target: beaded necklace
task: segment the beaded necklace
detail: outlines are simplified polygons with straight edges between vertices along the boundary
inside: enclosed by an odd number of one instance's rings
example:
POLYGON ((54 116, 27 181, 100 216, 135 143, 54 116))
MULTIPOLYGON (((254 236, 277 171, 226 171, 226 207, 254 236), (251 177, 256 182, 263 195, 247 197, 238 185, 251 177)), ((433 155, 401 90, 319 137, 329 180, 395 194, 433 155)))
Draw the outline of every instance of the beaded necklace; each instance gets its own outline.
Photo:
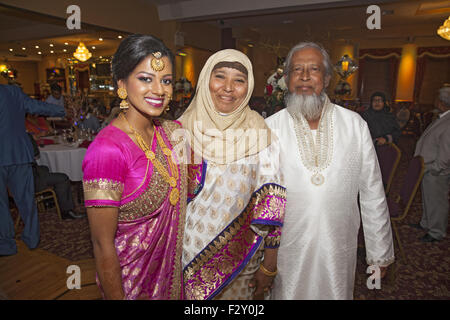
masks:
POLYGON ((170 203, 174 206, 178 203, 179 199, 179 191, 177 187, 177 181, 179 177, 177 165, 172 161, 172 152, 165 144, 163 139, 160 134, 156 128, 154 128, 154 134, 156 135, 157 141, 163 152, 166 156, 169 166, 173 175, 171 176, 166 169, 156 158, 155 154, 148 145, 145 141, 141 134, 140 135, 128 121, 123 113, 120 114, 124 119, 133 133, 139 146, 145 154, 146 156, 153 164, 164 179, 172 188, 169 197, 170 203))
POLYGON ((311 130, 307 121, 303 115, 298 115, 290 113, 293 118, 298 147, 300 152, 302 162, 307 169, 312 172, 311 183, 317 186, 322 185, 325 181, 325 179, 321 172, 328 167, 331 162, 333 153, 333 123, 332 119, 333 111, 332 105, 326 103, 319 122, 316 134, 316 138, 314 142, 311 130))

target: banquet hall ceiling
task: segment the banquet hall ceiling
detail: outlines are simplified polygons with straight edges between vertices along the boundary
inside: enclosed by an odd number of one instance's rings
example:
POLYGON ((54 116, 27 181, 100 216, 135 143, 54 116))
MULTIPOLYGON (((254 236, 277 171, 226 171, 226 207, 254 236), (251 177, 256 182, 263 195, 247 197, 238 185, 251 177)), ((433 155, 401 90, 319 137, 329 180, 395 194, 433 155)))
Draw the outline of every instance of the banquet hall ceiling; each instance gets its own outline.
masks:
POLYGON ((411 42, 418 38, 435 39, 445 45, 445 40, 441 40, 435 31, 450 14, 450 1, 436 0, 389 0, 385 1, 363 0, 355 1, 333 0, 291 0, 279 1, 251 0, 247 1, 237 0, 222 1, 200 0, 147 0, 157 5, 160 20, 174 20, 188 22, 206 22, 221 28, 232 28, 234 37, 249 43, 280 43, 288 48, 302 38, 314 41, 325 42, 330 40, 339 41, 380 41, 393 40, 402 43, 411 42), (366 13, 367 6, 377 4, 381 10, 381 30, 369 30, 366 26, 366 21, 370 14, 366 13))
POLYGON ((6 57, 10 60, 40 60, 41 55, 46 55, 53 54, 64 53, 64 49, 69 54, 73 53, 81 40, 91 50, 114 50, 120 42, 119 36, 125 36, 126 33, 95 26, 83 23, 81 30, 68 30, 63 19, 25 11, 17 10, 13 8, 0 6, 0 57, 6 57), (98 38, 102 38, 101 42, 98 38), (94 45, 95 49, 91 49, 94 45))
MULTIPOLYGON (((176 21, 183 33, 183 25, 205 23, 218 28, 233 28, 233 37, 244 43, 279 45, 287 48, 300 39, 323 42, 331 40, 336 41, 367 41, 390 40, 403 43, 420 38, 441 41, 439 45, 449 45, 446 41, 439 38, 436 34, 436 30, 450 14, 450 1, 436 0, 287 0, 280 1, 266 0, 135 0, 146 6, 156 6, 161 21, 176 21), (367 15, 366 10, 369 4, 378 4, 382 11, 381 30, 367 30, 366 23, 367 15)), ((0 59, 5 53, 9 55, 12 48, 16 59, 38 58, 36 45, 40 46, 42 54, 50 53, 50 43, 54 44, 54 53, 60 52, 66 48, 68 52, 73 52, 79 41, 84 41, 90 50, 95 45, 97 50, 107 50, 114 49, 120 41, 117 37, 127 33, 90 24, 82 23, 82 30, 68 30, 62 18, 0 5, 0 59), (104 40, 98 41, 101 36, 104 40)))

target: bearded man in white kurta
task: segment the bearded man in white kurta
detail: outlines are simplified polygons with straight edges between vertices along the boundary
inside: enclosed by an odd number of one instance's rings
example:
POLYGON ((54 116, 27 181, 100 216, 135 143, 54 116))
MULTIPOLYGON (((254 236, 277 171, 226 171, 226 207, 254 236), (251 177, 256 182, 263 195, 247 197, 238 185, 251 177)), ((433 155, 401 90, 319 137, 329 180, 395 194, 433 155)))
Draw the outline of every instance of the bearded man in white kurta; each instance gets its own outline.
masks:
POLYGON ((285 220, 278 255, 278 274, 274 282, 272 299, 352 299, 356 269, 358 233, 361 218, 364 230, 367 264, 380 267, 381 278, 385 276, 387 266, 395 260, 389 214, 378 161, 366 122, 356 113, 331 103, 324 91, 328 85, 332 74, 332 69, 328 53, 320 46, 314 43, 300 43, 288 53, 285 74, 289 92, 286 98, 287 108, 277 113, 266 120, 269 127, 277 134, 282 146, 281 167, 284 174, 287 193, 285 220), (359 194, 360 210, 358 205, 359 194))

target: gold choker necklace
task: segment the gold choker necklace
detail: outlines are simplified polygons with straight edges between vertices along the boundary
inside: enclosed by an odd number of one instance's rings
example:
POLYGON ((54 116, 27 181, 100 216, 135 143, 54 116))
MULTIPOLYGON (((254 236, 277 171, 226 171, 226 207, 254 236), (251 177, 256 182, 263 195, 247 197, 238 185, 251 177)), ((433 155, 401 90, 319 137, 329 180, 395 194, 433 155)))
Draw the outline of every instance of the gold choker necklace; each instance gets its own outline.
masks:
POLYGON ((146 156, 153 164, 164 179, 172 188, 169 197, 170 203, 174 206, 178 203, 179 199, 179 191, 177 187, 177 181, 179 177, 177 165, 172 161, 172 152, 165 144, 163 139, 155 126, 154 129, 154 133, 156 136, 159 145, 166 156, 172 175, 172 177, 164 166, 157 160, 155 154, 148 145, 145 141, 141 134, 138 133, 134 128, 128 121, 123 113, 120 114, 124 119, 133 133, 139 146, 146 156))

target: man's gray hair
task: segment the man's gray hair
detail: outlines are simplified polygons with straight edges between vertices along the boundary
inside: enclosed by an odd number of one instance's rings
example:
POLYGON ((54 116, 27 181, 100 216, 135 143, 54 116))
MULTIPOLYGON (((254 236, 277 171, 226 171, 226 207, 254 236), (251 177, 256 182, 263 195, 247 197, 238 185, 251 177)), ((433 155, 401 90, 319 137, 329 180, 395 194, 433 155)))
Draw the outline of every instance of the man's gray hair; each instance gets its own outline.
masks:
POLYGON ((444 87, 439 90, 439 99, 445 106, 446 107, 450 107, 450 87, 444 87))
POLYGON ((286 58, 286 63, 284 71, 284 76, 285 74, 287 82, 289 82, 289 78, 291 70, 292 56, 298 51, 307 48, 312 48, 316 49, 320 51, 323 57, 323 63, 325 71, 324 74, 331 77, 333 73, 333 68, 331 60, 329 55, 327 51, 319 44, 312 42, 300 42, 291 49, 288 54, 286 58))

